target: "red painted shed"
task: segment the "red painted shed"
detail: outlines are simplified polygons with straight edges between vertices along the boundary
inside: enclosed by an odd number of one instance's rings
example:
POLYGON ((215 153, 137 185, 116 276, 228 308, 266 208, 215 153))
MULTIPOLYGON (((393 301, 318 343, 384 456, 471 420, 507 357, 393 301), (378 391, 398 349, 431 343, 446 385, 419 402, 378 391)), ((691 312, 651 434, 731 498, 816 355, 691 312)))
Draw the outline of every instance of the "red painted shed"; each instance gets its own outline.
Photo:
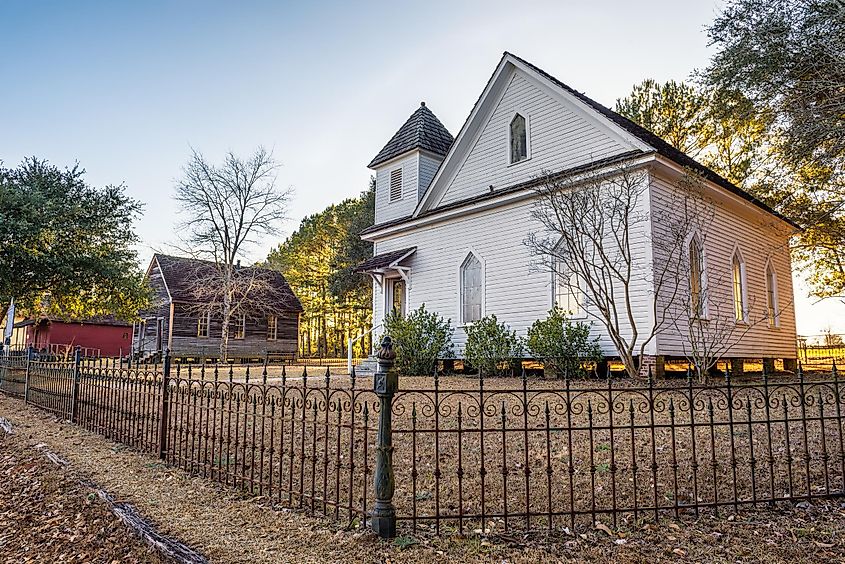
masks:
POLYGON ((111 316, 103 316, 81 320, 64 320, 56 318, 46 317, 35 319, 26 319, 15 324, 14 328, 24 328, 26 337, 25 345, 32 345, 38 350, 62 354, 78 346, 82 348, 84 356, 95 356, 112 357, 130 354, 132 335, 132 325, 111 316))

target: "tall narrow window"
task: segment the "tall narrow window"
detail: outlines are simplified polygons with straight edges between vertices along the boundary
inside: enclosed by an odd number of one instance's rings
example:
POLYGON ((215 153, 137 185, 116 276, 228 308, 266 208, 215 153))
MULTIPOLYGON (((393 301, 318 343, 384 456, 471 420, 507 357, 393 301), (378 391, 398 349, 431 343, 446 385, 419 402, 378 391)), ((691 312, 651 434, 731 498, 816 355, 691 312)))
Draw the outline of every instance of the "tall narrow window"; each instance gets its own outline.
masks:
POLYGON ((210 316, 210 312, 205 312, 198 317, 197 336, 199 338, 208 338, 209 334, 210 316))
POLYGON ((236 339, 244 339, 245 337, 246 318, 245 314, 241 314, 236 317, 233 338, 236 339))
POLYGON ((770 262, 766 269, 767 310, 768 323, 770 327, 776 327, 778 323, 777 280, 775 271, 770 262))
POLYGON ((690 309, 692 318, 699 318, 704 316, 705 310, 705 303, 703 273, 703 258, 701 244, 697 236, 694 236, 690 242, 689 247, 690 283, 690 309))
POLYGON ((573 272, 569 271, 568 267, 561 260, 555 259, 554 264, 553 283, 554 297, 554 305, 573 317, 579 317, 584 314, 583 305, 583 293, 578 276, 573 272))
POLYGON ((405 281, 401 279, 393 280, 391 284, 391 308, 393 312, 401 316, 405 316, 405 302, 406 296, 405 285, 405 281))
POLYGON ((267 340, 273 341, 277 340, 277 336, 278 320, 277 316, 268 316, 267 321, 267 340))
POLYGON ((471 253, 466 258, 461 267, 461 308, 462 322, 466 324, 478 321, 482 316, 482 296, 483 292, 482 283, 482 266, 480 260, 475 255, 471 253))
POLYGON ((394 169, 390 174, 390 180, 389 201, 392 202, 402 199, 402 168, 394 169))
POLYGON ((527 141, 527 131, 525 118, 521 114, 516 114, 510 123, 510 163, 512 164, 527 159, 528 154, 527 141))
POLYGON ((744 289, 745 268, 744 264, 738 252, 734 254, 731 267, 732 271, 732 277, 733 295, 735 319, 738 321, 746 321, 745 287, 744 289))

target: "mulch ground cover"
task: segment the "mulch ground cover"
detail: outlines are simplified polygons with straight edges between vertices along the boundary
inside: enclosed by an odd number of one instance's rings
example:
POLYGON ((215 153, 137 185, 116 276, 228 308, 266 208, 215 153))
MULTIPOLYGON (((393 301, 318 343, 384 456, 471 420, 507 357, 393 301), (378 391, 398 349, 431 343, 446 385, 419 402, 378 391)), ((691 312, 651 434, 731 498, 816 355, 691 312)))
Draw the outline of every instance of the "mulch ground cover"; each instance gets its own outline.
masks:
POLYGON ((217 562, 558 562, 581 561, 609 562, 676 561, 745 562, 845 562, 845 510, 840 500, 782 506, 776 512, 764 509, 688 519, 683 522, 631 523, 620 531, 603 524, 573 534, 545 535, 482 535, 469 531, 467 537, 418 535, 385 542, 360 529, 345 530, 342 526, 292 511, 273 509, 264 497, 247 497, 242 493, 164 465, 157 460, 52 417, 17 400, 0 395, 0 416, 11 421, 16 434, 0 437, 0 561, 17 562, 155 562, 159 557, 131 534, 90 491, 78 484, 77 477, 85 475, 118 499, 131 502, 165 534, 171 535, 217 562), (68 467, 55 466, 35 446, 42 444, 69 462, 68 467))
POLYGON ((162 557, 131 534, 123 524, 91 490, 80 485, 76 480, 50 461, 25 438, 0 432, 0 562, 122 562, 131 563, 163 562, 162 557))

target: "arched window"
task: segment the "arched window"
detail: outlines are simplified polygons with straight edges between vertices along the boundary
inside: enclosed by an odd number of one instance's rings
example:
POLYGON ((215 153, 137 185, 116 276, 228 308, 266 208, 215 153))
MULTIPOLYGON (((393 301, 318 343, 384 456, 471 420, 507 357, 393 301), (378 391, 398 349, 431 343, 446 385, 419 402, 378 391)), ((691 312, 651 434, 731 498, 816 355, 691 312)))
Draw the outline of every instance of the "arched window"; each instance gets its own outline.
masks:
POLYGON ((731 264, 733 296, 735 319, 742 322, 746 321, 747 309, 746 304, 745 281, 745 265, 738 250, 733 255, 731 264))
POLYGON ((482 284, 482 264, 478 257, 471 252, 466 258, 460 268, 461 296, 461 321, 465 324, 471 323, 480 320, 482 316, 483 289, 482 284))
MULTIPOLYGON (((553 285, 553 304, 572 317, 581 317, 585 315, 583 290, 578 275, 570 270, 564 262, 556 257, 554 261, 553 277, 552 281, 553 285)), ((563 242, 561 241, 556 248, 556 251, 560 253, 563 242)))
POLYGON ((767 314, 768 322, 770 327, 776 327, 778 324, 778 310, 777 287, 777 278, 776 273, 772 264, 768 262, 766 269, 767 310, 767 314))
POLYGON ((510 122, 510 163, 512 164, 527 159, 528 155, 526 118, 517 113, 510 122))
POLYGON ((704 317, 705 313, 705 301, 704 280, 703 255, 700 241, 697 235, 691 239, 689 245, 690 287, 690 307, 691 317, 697 318, 704 317))

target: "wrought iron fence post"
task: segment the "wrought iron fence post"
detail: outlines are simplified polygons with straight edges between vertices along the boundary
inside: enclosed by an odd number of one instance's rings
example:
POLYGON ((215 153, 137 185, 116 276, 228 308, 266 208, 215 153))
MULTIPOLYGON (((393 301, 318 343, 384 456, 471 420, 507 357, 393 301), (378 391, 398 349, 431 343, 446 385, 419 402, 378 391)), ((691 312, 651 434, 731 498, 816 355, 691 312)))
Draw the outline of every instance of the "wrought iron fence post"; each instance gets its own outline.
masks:
POLYGON ((29 403, 30 379, 30 369, 31 361, 34 356, 34 349, 33 345, 29 345, 26 350, 26 359, 25 382, 24 395, 25 403, 29 403))
POLYGON ((165 352, 163 360, 161 400, 159 430, 159 456, 160 460, 165 460, 167 452, 167 440, 169 420, 169 402, 168 398, 169 392, 169 384, 171 365, 171 357, 169 347, 165 352))
POLYGON ((393 397, 398 388, 398 376, 394 369, 395 354, 390 337, 386 335, 377 354, 378 368, 374 376, 374 391, 380 399, 380 405, 376 452, 376 462, 374 476, 375 505, 370 515, 370 527, 382 538, 394 538, 396 534, 396 512, 392 501, 395 487, 393 464, 392 425, 392 403, 393 397))
POLYGON ((73 378, 71 402, 71 415, 70 419, 73 423, 77 422, 78 416, 79 393, 81 372, 80 368, 81 364, 81 347, 77 345, 74 351, 74 357, 73 378))

